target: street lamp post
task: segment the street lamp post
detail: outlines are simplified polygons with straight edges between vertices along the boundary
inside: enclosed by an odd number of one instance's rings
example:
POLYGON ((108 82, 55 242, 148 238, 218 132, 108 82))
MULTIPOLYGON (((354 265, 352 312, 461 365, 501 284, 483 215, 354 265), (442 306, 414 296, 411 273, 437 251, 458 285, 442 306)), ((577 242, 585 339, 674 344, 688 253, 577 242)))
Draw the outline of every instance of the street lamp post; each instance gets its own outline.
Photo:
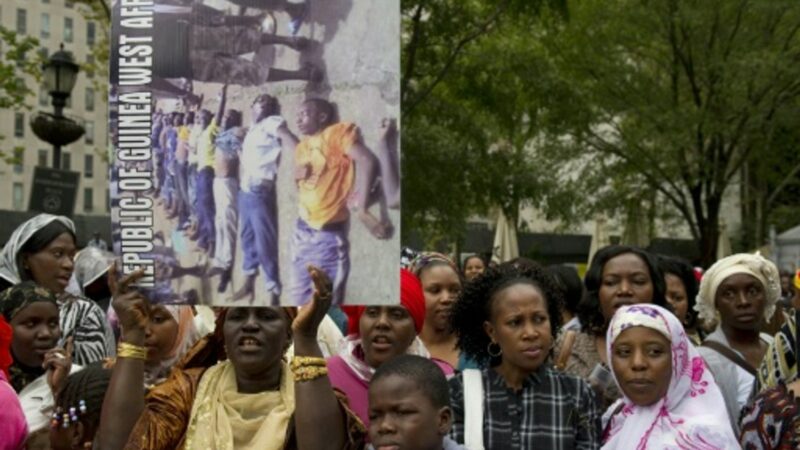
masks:
POLYGON ((52 98, 52 103, 54 110, 53 114, 40 112, 32 117, 31 124, 34 133, 41 139, 53 145, 53 166, 56 170, 61 168, 61 147, 69 144, 80 138, 84 132, 84 128, 74 119, 64 116, 63 111, 74 87, 80 67, 75 63, 72 54, 64 50, 62 43, 59 51, 53 54, 43 67, 44 79, 44 84, 52 98))

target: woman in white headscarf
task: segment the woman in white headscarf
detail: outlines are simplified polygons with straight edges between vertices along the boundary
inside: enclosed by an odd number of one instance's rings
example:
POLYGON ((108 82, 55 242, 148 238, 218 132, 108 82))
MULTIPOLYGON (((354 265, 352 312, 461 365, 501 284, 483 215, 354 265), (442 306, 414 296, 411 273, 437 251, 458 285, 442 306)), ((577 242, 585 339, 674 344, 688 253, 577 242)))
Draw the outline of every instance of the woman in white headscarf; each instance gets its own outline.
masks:
POLYGON ((14 231, 0 254, 0 278, 10 285, 15 285, 23 281, 30 280, 54 292, 58 297, 60 327, 62 335, 61 346, 71 335, 74 343, 73 361, 77 364, 84 366, 114 355, 114 338, 103 311, 97 304, 83 297, 66 291, 72 278, 74 267, 73 259, 76 252, 75 228, 73 222, 65 217, 46 214, 39 214, 21 225, 14 231))
POLYGON ((780 296, 779 272, 773 263, 757 254, 737 254, 719 260, 703 275, 695 307, 702 321, 716 320, 718 324, 716 330, 707 336, 699 350, 715 377, 723 394, 733 428, 738 435, 740 414, 750 395, 755 381, 756 369, 760 364, 773 340, 771 336, 760 332, 762 325, 772 317, 780 296))
POLYGON ((613 316, 607 332, 607 356, 613 370, 614 379, 624 397, 611 406, 603 417, 604 431, 602 450, 692 449, 715 450, 727 450, 740 448, 724 411, 724 400, 714 379, 697 350, 689 340, 680 321, 670 312, 660 306, 649 304, 622 306, 613 316))

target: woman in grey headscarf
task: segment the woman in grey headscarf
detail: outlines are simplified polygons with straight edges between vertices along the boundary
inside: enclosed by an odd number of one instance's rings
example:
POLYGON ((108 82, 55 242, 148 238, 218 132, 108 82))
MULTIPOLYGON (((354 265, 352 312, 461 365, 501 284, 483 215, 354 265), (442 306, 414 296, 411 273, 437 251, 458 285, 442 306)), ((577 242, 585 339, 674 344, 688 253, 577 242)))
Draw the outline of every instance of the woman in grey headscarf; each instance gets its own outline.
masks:
POLYGON ((76 251, 75 227, 72 221, 65 217, 46 214, 39 214, 21 225, 15 230, 0 254, 0 278, 12 285, 18 284, 22 281, 31 280, 57 294, 59 309, 59 319, 62 336, 62 346, 68 337, 73 337, 74 349, 73 361, 79 365, 86 365, 114 355, 114 338, 103 311, 97 304, 81 296, 66 291, 72 277, 74 269, 73 259, 76 251))

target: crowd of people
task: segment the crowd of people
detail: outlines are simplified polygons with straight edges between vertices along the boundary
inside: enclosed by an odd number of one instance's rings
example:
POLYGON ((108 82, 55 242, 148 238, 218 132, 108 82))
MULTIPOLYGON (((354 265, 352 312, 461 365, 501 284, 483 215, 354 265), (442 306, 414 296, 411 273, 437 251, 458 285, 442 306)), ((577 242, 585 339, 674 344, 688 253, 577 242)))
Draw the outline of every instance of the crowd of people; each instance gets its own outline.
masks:
POLYGON ((486 449, 795 449, 800 443, 797 311, 800 300, 800 272, 788 277, 759 254, 737 254, 721 259, 703 272, 683 260, 617 244, 598 250, 582 280, 573 266, 545 266, 524 257, 498 264, 474 256, 460 262, 435 252, 404 253, 398 304, 343 307, 347 317, 341 330, 332 317, 335 285, 324 268, 307 265, 309 299, 305 307, 242 307, 206 309, 153 303, 135 287, 143 272, 119 276, 112 254, 90 246, 78 252, 74 224, 67 218, 42 214, 18 226, 0 256, 0 449, 404 449, 427 450, 486 449), (777 335, 763 332, 778 323, 777 335))

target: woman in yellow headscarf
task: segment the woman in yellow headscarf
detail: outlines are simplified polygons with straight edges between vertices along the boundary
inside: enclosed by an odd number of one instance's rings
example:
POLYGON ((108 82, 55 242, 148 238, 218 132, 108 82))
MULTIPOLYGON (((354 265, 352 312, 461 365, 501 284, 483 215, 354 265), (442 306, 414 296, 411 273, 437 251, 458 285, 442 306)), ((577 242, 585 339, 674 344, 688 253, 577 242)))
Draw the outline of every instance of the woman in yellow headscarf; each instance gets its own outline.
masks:
POLYGON ((363 445, 364 427, 348 407, 344 396, 332 389, 316 336, 317 329, 331 302, 331 283, 327 276, 316 268, 310 268, 310 274, 315 286, 312 300, 293 321, 290 311, 277 307, 257 308, 233 308, 220 314, 216 332, 198 342, 165 382, 152 389, 145 398, 143 385, 145 352, 144 340, 147 300, 137 292, 127 288, 140 274, 126 277, 115 286, 114 306, 119 315, 123 331, 117 362, 104 404, 98 440, 99 448, 124 448, 130 450, 205 449, 226 450, 291 450, 303 448, 360 449, 363 445), (293 340, 296 353, 290 364, 282 359, 293 340))

